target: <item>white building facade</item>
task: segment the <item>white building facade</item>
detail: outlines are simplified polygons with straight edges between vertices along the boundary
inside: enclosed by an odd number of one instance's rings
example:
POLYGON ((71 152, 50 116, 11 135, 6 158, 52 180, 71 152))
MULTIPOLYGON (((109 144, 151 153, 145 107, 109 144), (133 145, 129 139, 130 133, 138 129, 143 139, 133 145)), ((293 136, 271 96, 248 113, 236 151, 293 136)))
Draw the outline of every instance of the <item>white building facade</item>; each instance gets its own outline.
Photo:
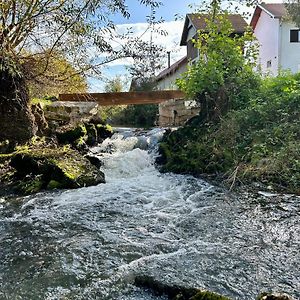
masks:
POLYGON ((287 17, 287 13, 283 3, 270 4, 262 3, 257 6, 251 21, 251 25, 254 31, 254 34, 258 41, 259 45, 259 54, 258 61, 259 67, 263 74, 277 76, 280 70, 289 70, 293 73, 300 72, 300 30, 287 17))

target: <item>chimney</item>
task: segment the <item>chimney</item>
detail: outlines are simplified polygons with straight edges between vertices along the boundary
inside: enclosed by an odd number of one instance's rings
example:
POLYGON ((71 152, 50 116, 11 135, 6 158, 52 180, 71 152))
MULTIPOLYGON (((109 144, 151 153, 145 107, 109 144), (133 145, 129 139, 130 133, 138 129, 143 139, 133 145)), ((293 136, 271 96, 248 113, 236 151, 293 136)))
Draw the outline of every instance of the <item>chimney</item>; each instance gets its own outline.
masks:
POLYGON ((170 68, 171 64, 171 52, 169 51, 167 51, 168 57, 168 68, 170 68))

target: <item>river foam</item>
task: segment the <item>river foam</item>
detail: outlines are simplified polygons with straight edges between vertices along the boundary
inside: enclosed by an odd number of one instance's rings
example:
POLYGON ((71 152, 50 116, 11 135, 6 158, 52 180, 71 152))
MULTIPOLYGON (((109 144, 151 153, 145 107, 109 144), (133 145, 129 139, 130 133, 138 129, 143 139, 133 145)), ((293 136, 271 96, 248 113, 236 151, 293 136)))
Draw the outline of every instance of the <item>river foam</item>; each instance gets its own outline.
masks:
POLYGON ((42 193, 16 200, 10 204, 3 202, 0 211, 0 299, 73 299, 164 300, 132 285, 136 276, 147 275, 165 283, 205 288, 238 299, 252 300, 262 291, 284 291, 299 298, 300 242, 300 223, 299 219, 300 201, 293 196, 272 198, 264 195, 235 195, 192 176, 159 173, 154 164, 155 146, 163 132, 158 130, 142 134, 124 130, 91 151, 103 160, 107 183, 92 187, 48 193, 42 193))

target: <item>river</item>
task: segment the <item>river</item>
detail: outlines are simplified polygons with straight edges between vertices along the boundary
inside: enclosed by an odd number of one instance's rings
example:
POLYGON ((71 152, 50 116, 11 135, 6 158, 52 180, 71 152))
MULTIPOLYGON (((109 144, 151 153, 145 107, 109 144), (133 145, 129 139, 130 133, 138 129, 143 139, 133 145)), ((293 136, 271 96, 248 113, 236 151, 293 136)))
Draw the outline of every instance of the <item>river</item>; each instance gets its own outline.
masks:
POLYGON ((167 284, 204 288, 237 299, 254 300, 261 291, 282 291, 300 299, 300 197, 291 195, 253 194, 245 193, 235 194, 191 176, 159 173, 153 164, 157 141, 162 135, 162 130, 156 129, 138 136, 129 130, 123 130, 91 151, 101 156, 104 163, 103 169, 108 183, 92 187, 43 193, 9 200, 0 199, 0 299, 16 300, 61 299, 141 300, 164 299, 132 285, 136 276, 147 275, 167 284))

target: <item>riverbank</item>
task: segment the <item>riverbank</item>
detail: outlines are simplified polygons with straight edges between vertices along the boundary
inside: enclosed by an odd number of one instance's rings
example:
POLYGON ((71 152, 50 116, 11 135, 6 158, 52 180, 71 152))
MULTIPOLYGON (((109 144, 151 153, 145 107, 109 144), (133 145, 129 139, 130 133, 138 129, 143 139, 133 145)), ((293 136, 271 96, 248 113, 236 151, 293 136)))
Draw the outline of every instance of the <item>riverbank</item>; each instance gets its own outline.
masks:
POLYGON ((205 174, 224 183, 229 188, 236 186, 254 184, 262 185, 271 190, 300 194, 300 93, 299 89, 300 79, 299 74, 279 77, 266 81, 264 90, 259 92, 246 108, 229 112, 219 123, 201 123, 196 119, 192 120, 189 125, 172 132, 167 132, 160 146, 159 152, 160 156, 157 161, 163 172, 172 172, 199 176, 205 174))

